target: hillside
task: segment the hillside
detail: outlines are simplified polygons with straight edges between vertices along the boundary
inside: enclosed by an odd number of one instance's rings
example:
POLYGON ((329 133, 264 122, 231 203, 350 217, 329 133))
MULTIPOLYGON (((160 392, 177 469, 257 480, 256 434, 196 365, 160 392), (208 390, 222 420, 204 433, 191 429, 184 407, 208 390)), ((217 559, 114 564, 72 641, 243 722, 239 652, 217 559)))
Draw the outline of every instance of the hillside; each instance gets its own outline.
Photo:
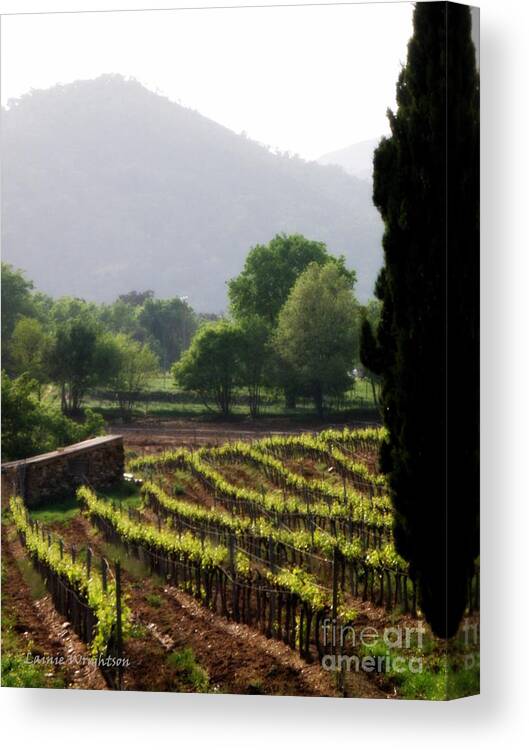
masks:
POLYGON ((327 243, 333 253, 343 253, 358 273, 358 294, 363 300, 370 294, 381 260, 382 223, 372 205, 370 184, 346 174, 341 169, 276 154, 210 120, 120 76, 105 76, 28 94, 3 111, 2 240, 4 259, 26 270, 39 289, 54 295, 70 294, 105 302, 128 290, 151 288, 160 296, 187 295, 197 310, 218 311, 226 306, 226 280, 240 272, 247 250, 256 243, 268 241, 277 232, 299 232, 327 243))
POLYGON ((325 165, 336 165, 340 166, 349 174, 364 180, 372 181, 373 159, 373 153, 381 138, 375 138, 353 144, 338 150, 325 154, 318 159, 318 163, 325 165))

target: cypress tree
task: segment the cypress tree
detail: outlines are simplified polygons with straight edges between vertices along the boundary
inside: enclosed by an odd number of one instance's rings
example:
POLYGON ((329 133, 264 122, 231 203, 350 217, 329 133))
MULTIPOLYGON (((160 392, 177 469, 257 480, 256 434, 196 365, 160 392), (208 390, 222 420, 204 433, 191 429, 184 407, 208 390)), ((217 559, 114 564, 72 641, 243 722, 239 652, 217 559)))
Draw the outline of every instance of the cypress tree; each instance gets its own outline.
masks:
POLYGON ((407 559, 418 586, 421 609, 436 635, 449 638, 456 633, 466 606, 468 587, 479 545, 478 513, 479 509, 478 427, 479 413, 479 81, 472 38, 470 8, 449 3, 417 3, 414 13, 414 32, 408 46, 408 57, 397 83, 397 112, 388 112, 391 136, 382 140, 374 156, 374 201, 384 220, 384 265, 375 290, 384 305, 375 341, 364 325, 362 349, 367 367, 382 376, 382 406, 389 437, 382 447, 381 463, 388 476, 395 513, 395 543, 400 554, 407 559))

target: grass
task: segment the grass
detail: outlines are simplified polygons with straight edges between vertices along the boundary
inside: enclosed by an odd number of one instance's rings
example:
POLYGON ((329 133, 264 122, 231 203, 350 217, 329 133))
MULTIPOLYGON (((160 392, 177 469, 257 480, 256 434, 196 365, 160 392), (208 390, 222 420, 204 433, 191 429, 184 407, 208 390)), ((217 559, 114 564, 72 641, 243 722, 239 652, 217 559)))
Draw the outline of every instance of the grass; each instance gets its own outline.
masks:
POLYGON ((15 563, 30 591, 31 597, 36 600, 41 598, 46 595, 47 591, 45 580, 33 565, 30 559, 25 554, 24 556, 16 559, 15 563))
POLYGON ((258 678, 253 678, 249 683, 245 694, 252 695, 265 695, 265 690, 262 681, 258 678))
MULTIPOLYGON (((216 413, 212 403, 210 410, 191 393, 184 392, 176 388, 170 375, 159 374, 151 379, 142 396, 142 401, 136 404, 131 416, 137 418, 149 416, 172 419, 180 418, 212 420, 222 418, 216 413)), ((296 420, 313 419, 317 416, 311 399, 300 398, 296 409, 287 409, 280 394, 273 390, 264 389, 260 416, 268 418, 288 418, 296 420)), ((344 417, 358 409, 374 410, 375 406, 370 383, 366 380, 357 380, 351 390, 345 394, 343 399, 329 406, 328 417, 337 416, 344 417)), ((116 403, 100 397, 105 394, 96 392, 87 398, 85 405, 95 410, 111 421, 120 420, 122 415, 116 403)), ((231 415, 234 420, 246 418, 250 415, 245 389, 236 389, 231 415)), ((54 398, 53 393, 47 397, 54 398)))
MULTIPOLYGON (((131 414, 131 419, 150 417, 170 419, 185 419, 207 421, 223 421, 227 420, 217 411, 208 409, 202 404, 192 404, 175 401, 169 402, 154 401, 134 408, 131 414)), ((263 406, 260 411, 260 418, 286 418, 300 422, 316 420, 317 416, 312 403, 300 404, 294 409, 288 409, 279 403, 263 406)), ((326 419, 355 417, 356 413, 360 410, 372 411, 372 421, 376 420, 378 413, 371 402, 367 403, 360 400, 349 404, 346 408, 338 410, 328 410, 325 415, 326 419)), ((118 409, 108 402, 87 398, 85 406, 102 415, 106 420, 113 421, 121 420, 122 415, 118 409)), ((234 404, 231 410, 230 419, 237 422, 249 418, 249 411, 246 405, 234 404)))
POLYGON ((111 487, 105 490, 98 491, 98 493, 108 500, 115 503, 124 509, 133 508, 139 508, 142 503, 139 486, 131 482, 122 481, 122 482, 111 487))
MULTIPOLYGON (((64 679, 59 676, 53 676, 53 679, 50 678, 50 673, 45 671, 48 668, 40 664, 33 663, 26 660, 26 655, 21 655, 13 650, 13 645, 5 635, 5 631, 3 628, 2 645, 1 670, 1 683, 2 687, 28 688, 64 688, 64 679)), ((27 651, 31 652, 31 644, 28 644, 27 651)), ((23 648, 21 643, 19 648, 23 648)))
POLYGON ((160 595, 153 593, 149 594, 146 594, 144 598, 147 603, 151 606, 155 608, 160 608, 162 604, 162 599, 160 595))
POLYGON ((68 523, 81 512, 79 506, 74 494, 66 497, 48 500, 40 506, 30 510, 30 517, 42 524, 68 523))
POLYGON ((144 638, 148 635, 149 631, 148 631, 147 627, 140 623, 134 622, 131 625, 129 633, 129 637, 134 638, 144 638))
POLYGON ((361 650, 363 656, 385 657, 389 660, 389 670, 384 669, 383 674, 396 689, 399 697, 410 700, 444 701, 478 694, 480 685, 479 676, 479 662, 471 664, 467 669, 461 660, 449 657, 441 650, 435 649, 433 641, 424 643, 424 649, 398 650, 391 651, 382 640, 368 646, 364 646, 361 650), (403 661, 396 670, 394 660, 395 656, 403 656, 403 661), (420 658, 420 662, 412 661, 413 657, 420 658))
POLYGON ((179 651, 172 652, 167 658, 167 662, 174 672, 178 681, 191 688, 193 692, 207 692, 210 686, 208 673, 196 660, 193 650, 189 646, 179 651))
MULTIPOLYGON (((53 524, 67 524, 80 513, 80 507, 74 494, 65 497, 48 500, 38 507, 30 510, 30 517, 40 523, 48 525, 53 524)), ((97 491, 104 497, 125 509, 130 508, 138 508, 141 504, 140 490, 138 486, 132 483, 124 481, 105 490, 97 491)))

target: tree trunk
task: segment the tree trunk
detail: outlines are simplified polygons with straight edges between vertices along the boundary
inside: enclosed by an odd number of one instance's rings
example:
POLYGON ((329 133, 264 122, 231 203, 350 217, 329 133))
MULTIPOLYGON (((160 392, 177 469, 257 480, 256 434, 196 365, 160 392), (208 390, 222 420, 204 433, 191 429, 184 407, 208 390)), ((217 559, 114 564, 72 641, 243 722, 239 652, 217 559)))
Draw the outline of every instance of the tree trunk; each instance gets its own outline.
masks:
POLYGON ((284 390, 285 404, 285 409, 292 409, 292 410, 296 409, 297 401, 297 394, 295 389, 290 386, 286 386, 284 390))
POLYGON ((317 384, 314 388, 313 397, 316 410, 319 417, 323 419, 323 395, 321 385, 317 384))

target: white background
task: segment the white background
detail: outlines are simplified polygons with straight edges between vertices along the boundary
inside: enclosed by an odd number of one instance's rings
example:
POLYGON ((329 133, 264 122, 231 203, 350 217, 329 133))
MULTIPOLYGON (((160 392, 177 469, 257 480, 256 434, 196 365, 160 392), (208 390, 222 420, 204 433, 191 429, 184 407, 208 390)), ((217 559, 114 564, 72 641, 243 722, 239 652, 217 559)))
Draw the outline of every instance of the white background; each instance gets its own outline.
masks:
MULTIPOLYGON (((1 689, 3 735, 25 747, 126 748, 176 747, 249 748, 327 748, 348 747, 421 749, 526 748, 529 735, 529 677, 528 618, 529 500, 525 479, 529 464, 528 439, 528 399, 529 381, 527 300, 529 296, 528 176, 528 3, 523 0, 482 0, 481 36, 482 128, 482 384, 483 404, 482 427, 482 574, 482 696, 448 704, 383 701, 103 693, 1 689)), ((138 0, 40 0, 0 0, 0 11, 125 8, 146 7, 138 0)))

